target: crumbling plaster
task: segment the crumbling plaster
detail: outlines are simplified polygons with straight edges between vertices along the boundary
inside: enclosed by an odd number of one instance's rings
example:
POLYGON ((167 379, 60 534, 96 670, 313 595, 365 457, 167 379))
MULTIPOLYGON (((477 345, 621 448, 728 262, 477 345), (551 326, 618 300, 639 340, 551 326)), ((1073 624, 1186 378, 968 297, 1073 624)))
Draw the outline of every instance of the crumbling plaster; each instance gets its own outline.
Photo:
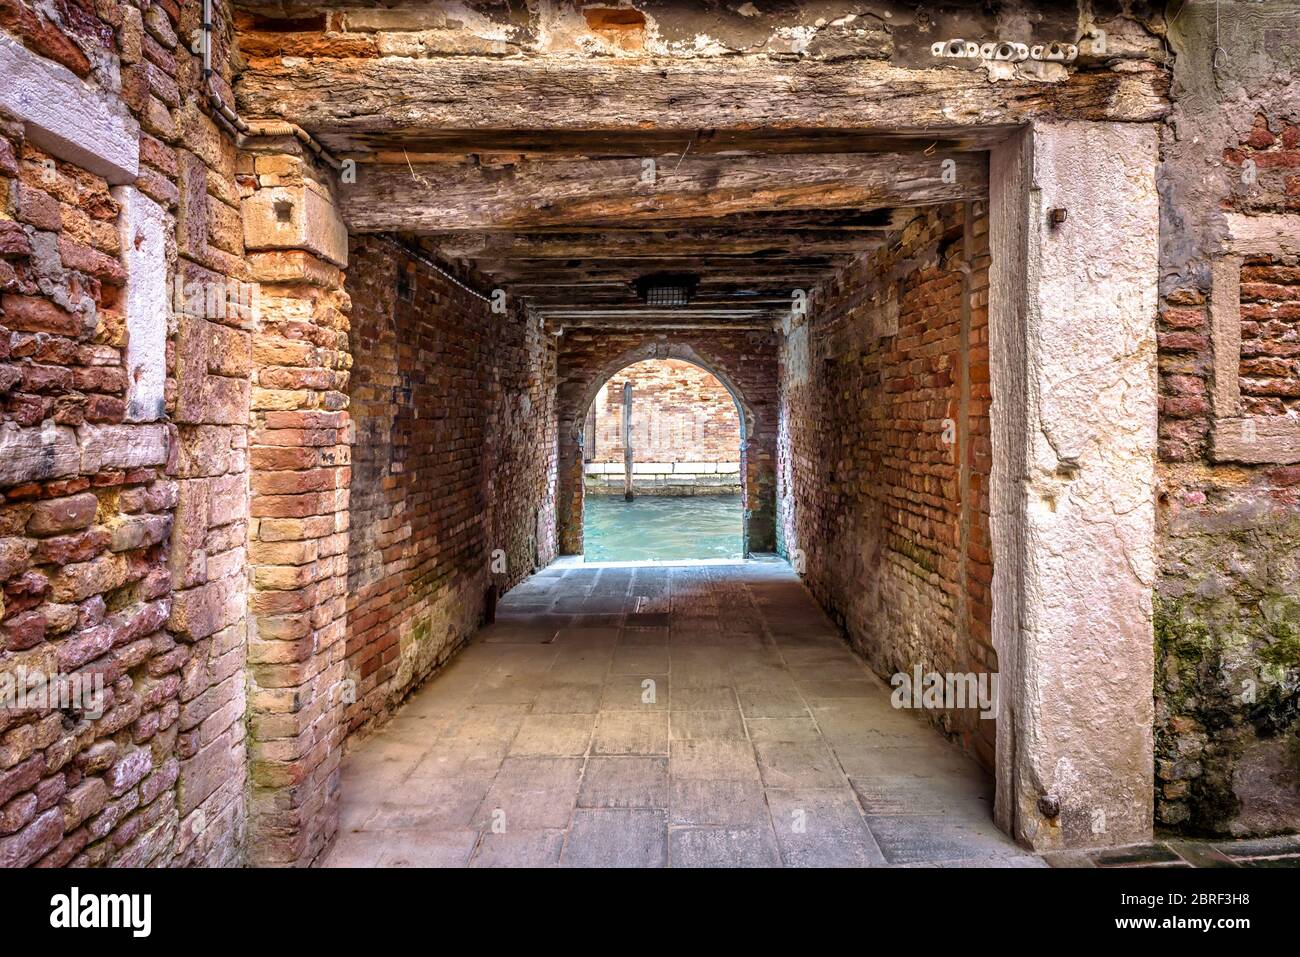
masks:
MULTIPOLYGON (((1082 61, 1161 58, 1160 4, 1083 2, 1028 3, 1017 0, 1000 4, 991 12, 980 3, 923 4, 810 0, 776 5, 735 0, 689 3, 678 0, 620 0, 581 4, 552 0, 516 5, 467 0, 379 7, 345 1, 319 5, 295 2, 242 4, 266 19, 289 17, 351 41, 336 41, 341 54, 415 57, 552 55, 557 56, 710 58, 755 55, 816 60, 887 59, 899 67, 935 67, 931 43, 956 37, 1034 42, 1073 42, 1082 37, 1082 61), (1093 47, 1098 30, 1104 31, 1104 46, 1093 47)), ((1014 66, 978 60, 940 62, 940 66, 985 71, 993 78, 1030 77, 1059 81, 1067 78, 1061 64, 1026 62, 1014 66)), ((257 55, 266 52, 260 44, 250 44, 247 52, 257 55)), ((267 20, 251 19, 245 22, 255 28, 267 20)))

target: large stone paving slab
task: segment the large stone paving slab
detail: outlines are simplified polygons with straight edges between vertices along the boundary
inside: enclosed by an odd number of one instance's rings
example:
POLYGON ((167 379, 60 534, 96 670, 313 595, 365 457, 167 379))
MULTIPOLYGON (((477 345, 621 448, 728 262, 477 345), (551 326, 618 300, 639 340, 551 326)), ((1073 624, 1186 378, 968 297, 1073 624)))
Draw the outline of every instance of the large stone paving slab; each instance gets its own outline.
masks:
MULTIPOLYGON (((401 707, 387 726, 354 743, 344 764, 338 837, 319 863, 325 866, 456 867, 740 867, 1019 866, 1044 862, 1014 846, 991 822, 991 782, 980 768, 915 715, 892 708, 888 688, 851 652, 787 566, 771 561, 720 565, 608 567, 558 563, 524 582, 499 603, 497 620, 401 707)), ((1270 848, 1251 859, 1267 864, 1294 848, 1270 848)), ((1206 846, 1200 856, 1235 864, 1226 852, 1206 846)))

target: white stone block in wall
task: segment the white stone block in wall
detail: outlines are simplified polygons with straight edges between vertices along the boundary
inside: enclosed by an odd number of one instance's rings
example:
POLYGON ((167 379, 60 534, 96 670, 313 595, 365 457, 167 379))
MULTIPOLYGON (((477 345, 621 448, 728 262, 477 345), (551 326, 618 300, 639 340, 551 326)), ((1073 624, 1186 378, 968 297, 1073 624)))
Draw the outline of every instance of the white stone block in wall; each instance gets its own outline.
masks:
POLYGON ((634 474, 654 474, 663 475, 670 474, 673 470, 671 463, 665 463, 648 462, 644 463, 634 463, 633 468, 634 474))
POLYGON ((127 469, 162 465, 167 462, 169 448, 168 427, 162 424, 148 425, 103 425, 83 424, 76 429, 80 448, 80 471, 85 474, 93 474, 106 469, 127 469))
POLYGON ((11 422, 0 424, 0 487, 73 475, 77 473, 80 461, 76 437, 72 428, 55 425, 53 418, 39 426, 23 427, 11 422))
POLYGON ((128 376, 127 421, 148 422, 162 418, 164 410, 165 368, 168 310, 166 238, 169 226, 167 214, 159 205, 132 186, 121 186, 112 190, 113 197, 122 205, 119 220, 122 254, 127 277, 124 299, 128 336, 126 365, 128 376))
POLYGON ((25 48, 22 44, 0 30, 0 107, 23 120, 27 139, 58 158, 71 162, 115 184, 131 183, 138 177, 139 126, 120 99, 81 79, 70 70, 25 48))
POLYGON ((990 301, 993 467, 991 478, 991 532, 994 555, 992 628, 999 668, 997 818, 1022 841, 1038 849, 1150 841, 1153 819, 1153 587, 1156 577, 1157 350, 1160 206, 1156 181, 1160 135, 1153 123, 1041 122, 994 150, 991 159, 992 256, 990 301), (1046 210, 1068 210, 1064 223, 1050 225, 1046 210), (1040 798, 1051 797, 1059 810, 1047 818, 1040 798))

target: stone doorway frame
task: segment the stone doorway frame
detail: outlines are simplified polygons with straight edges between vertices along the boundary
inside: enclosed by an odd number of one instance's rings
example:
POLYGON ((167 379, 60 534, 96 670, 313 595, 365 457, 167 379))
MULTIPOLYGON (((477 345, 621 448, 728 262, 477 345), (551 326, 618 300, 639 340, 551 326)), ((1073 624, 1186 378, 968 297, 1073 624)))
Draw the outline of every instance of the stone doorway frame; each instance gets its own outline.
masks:
MULTIPOLYGON (((998 825, 1022 843, 1040 850, 1138 842, 1150 839, 1153 813, 1153 631, 1156 393, 1155 335, 1159 212, 1155 182, 1157 135, 1155 124, 1069 121, 1019 127, 990 152, 990 359, 992 386, 991 528, 994 548, 993 631, 1001 675, 998 707, 995 815, 998 825), (1051 209, 1065 209, 1065 222, 1051 222, 1051 209)), ((337 828, 337 805, 330 797, 344 736, 328 687, 341 672, 342 627, 330 619, 327 639, 306 647, 291 676, 310 691, 311 708, 298 708, 274 741, 253 741, 250 767, 263 817, 254 816, 252 831, 287 861, 310 860, 337 828), (263 751, 288 755, 269 777, 263 751)), ((586 410, 601 382, 628 364, 650 358, 682 358, 702 366, 727 386, 741 411, 745 451, 776 430, 774 408, 764 407, 762 420, 728 373, 689 343, 657 340, 622 351, 575 388, 582 401, 558 394, 559 522, 572 521, 572 495, 581 496, 581 455, 576 448, 586 410)), ((332 590, 291 614, 318 613, 339 604, 332 590)), ((338 481, 329 494, 346 509, 347 466, 337 460, 338 481)), ((256 606, 261 593, 249 596, 253 622, 275 611, 256 606)), ((345 412, 330 424, 344 434, 345 412)))
POLYGON ((1159 271, 1158 133, 1155 124, 1062 121, 1035 123, 1016 131, 990 152, 990 357, 992 388, 991 528, 994 553, 993 634, 999 665, 995 819, 1016 840, 1037 850, 1125 844, 1150 840, 1153 820, 1155 502, 1157 407, 1156 325, 1159 271))

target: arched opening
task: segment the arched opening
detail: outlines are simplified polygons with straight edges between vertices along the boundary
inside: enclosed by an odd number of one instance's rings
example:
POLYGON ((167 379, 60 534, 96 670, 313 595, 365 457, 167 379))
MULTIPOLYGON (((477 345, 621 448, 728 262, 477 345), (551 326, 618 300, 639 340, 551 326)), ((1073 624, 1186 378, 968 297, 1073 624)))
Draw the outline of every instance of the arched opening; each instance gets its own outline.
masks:
POLYGON ((683 357, 647 358, 626 365, 601 381, 582 418, 583 522, 584 555, 587 561, 738 559, 745 555, 744 473, 742 464, 745 417, 743 407, 726 384, 702 364, 683 357))
POLYGON ((723 387, 735 406, 739 433, 740 495, 743 509, 742 556, 771 551, 774 545, 775 494, 775 389, 772 383, 775 370, 747 358, 748 340, 738 336, 713 349, 696 337, 665 341, 663 337, 629 337, 608 351, 591 349, 591 341, 577 335, 565 337, 567 375, 562 375, 558 391, 557 545, 561 555, 585 555, 583 524, 585 489, 584 448, 587 416, 602 387, 613 377, 631 365, 647 360, 679 359, 710 374, 723 387))

